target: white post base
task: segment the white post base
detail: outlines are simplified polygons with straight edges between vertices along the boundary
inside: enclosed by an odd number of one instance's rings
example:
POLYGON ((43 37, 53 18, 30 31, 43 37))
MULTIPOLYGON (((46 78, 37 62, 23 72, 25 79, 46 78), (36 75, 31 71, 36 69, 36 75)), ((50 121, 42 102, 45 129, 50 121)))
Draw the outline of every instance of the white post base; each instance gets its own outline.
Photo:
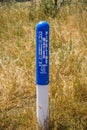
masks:
POLYGON ((48 121, 48 114, 49 116, 48 112, 49 114, 48 109, 48 85, 37 85, 37 89, 36 87, 37 91, 36 89, 37 93, 37 116, 38 124, 41 128, 45 128, 47 126, 44 126, 49 124, 44 124, 48 122, 47 119, 48 121))

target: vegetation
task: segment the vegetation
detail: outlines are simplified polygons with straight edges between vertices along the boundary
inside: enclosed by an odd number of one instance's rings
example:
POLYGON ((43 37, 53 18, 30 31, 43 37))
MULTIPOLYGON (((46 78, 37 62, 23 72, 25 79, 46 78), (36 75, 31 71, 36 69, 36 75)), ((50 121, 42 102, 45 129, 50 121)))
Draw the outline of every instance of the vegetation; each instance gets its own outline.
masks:
POLYGON ((42 20, 48 21, 50 25, 50 74, 49 97, 50 125, 50 130, 87 130, 87 4, 86 0, 65 0, 65 2, 58 12, 56 12, 54 6, 52 2, 47 0, 46 2, 41 0, 41 4, 40 5, 36 3, 35 4, 28 2, 24 3, 20 3, 14 2, 8 3, 2 2, 0 6, 0 130, 36 130, 36 126, 37 122, 36 117, 36 96, 35 73, 35 29, 36 23, 42 20), (52 16, 56 13, 55 17, 52 16))

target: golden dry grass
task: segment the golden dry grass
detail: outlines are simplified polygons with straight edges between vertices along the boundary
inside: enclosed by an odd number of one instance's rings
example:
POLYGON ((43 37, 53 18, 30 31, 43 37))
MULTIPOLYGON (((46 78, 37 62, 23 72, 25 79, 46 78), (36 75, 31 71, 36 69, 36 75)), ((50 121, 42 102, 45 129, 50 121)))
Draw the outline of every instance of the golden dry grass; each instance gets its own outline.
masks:
POLYGON ((0 130, 35 130, 37 122, 36 119, 36 96, 35 73, 35 26, 38 21, 43 20, 47 20, 50 25, 50 79, 49 92, 50 100, 49 104, 50 116, 50 130, 87 130, 87 9, 86 4, 82 3, 73 3, 70 5, 66 4, 62 7, 54 19, 49 15, 46 16, 42 11, 42 8, 36 9, 34 5, 30 8, 30 3, 25 4, 23 3, 19 4, 15 3, 10 5, 4 5, 0 6, 0 130))

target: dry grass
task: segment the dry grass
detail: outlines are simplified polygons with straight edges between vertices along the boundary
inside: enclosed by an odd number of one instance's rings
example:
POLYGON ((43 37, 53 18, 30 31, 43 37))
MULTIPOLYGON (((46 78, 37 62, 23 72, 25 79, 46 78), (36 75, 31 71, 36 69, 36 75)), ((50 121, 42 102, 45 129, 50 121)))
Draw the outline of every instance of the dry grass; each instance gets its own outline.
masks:
POLYGON ((86 3, 73 3, 69 5, 67 3, 62 7, 54 19, 50 15, 46 15, 42 12, 43 8, 36 9, 34 4, 31 8, 29 8, 30 4, 29 3, 25 4, 24 3, 18 4, 16 3, 11 5, 4 5, 0 6, 0 130, 36 130, 36 96, 35 73, 35 26, 37 22, 44 19, 48 21, 50 25, 50 80, 49 91, 50 101, 49 105, 50 115, 50 130, 87 130, 87 10, 86 3))

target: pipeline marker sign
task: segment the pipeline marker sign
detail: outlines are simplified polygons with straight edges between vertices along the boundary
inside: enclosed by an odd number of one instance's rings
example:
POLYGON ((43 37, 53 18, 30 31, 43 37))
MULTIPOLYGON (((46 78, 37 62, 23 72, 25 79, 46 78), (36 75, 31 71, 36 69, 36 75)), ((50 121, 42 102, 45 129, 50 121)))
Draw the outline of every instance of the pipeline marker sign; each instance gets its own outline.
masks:
MULTIPOLYGON (((37 95, 37 117, 38 123, 41 128, 45 128, 46 127, 45 124, 46 120, 48 120, 48 114, 49 116, 48 112, 49 114, 48 109, 48 92, 49 76, 49 25, 46 21, 43 21, 39 22, 36 26, 36 83, 37 89, 36 87, 37 95)), ((47 123, 46 125, 48 125, 47 123)))
POLYGON ((36 83, 39 85, 47 85, 49 82, 49 26, 47 22, 41 22, 37 24, 36 29, 36 83))

